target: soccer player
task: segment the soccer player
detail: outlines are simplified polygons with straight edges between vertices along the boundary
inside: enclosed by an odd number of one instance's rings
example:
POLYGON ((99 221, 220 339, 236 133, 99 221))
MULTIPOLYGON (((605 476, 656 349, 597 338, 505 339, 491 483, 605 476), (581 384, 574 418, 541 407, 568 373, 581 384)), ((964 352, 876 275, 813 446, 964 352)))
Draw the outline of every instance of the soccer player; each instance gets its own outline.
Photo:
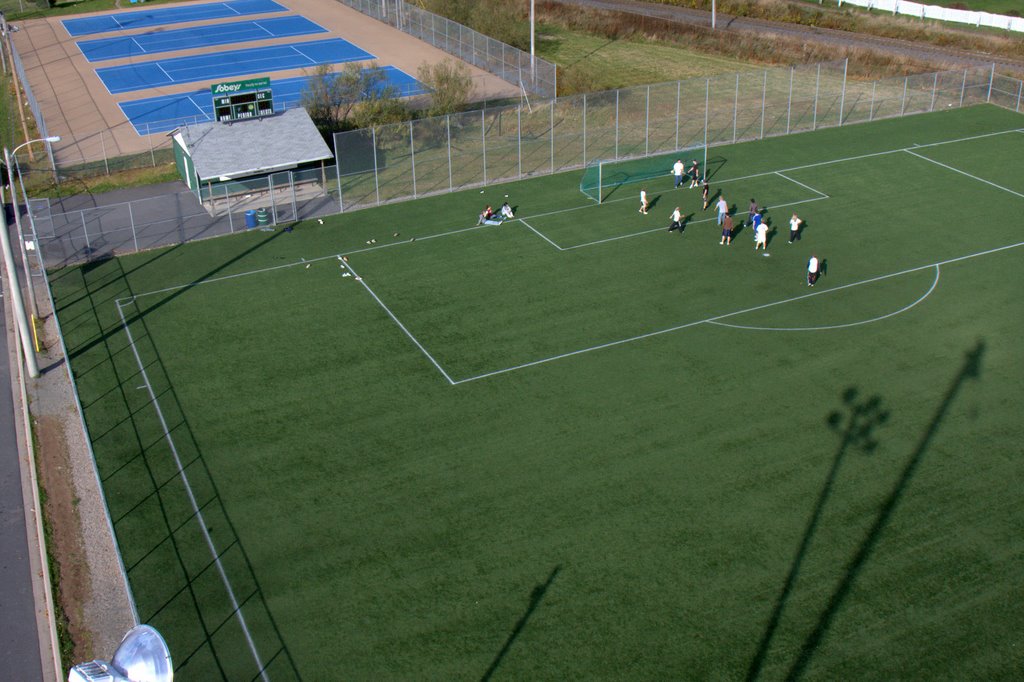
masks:
POLYGON ((792 217, 789 222, 790 222, 789 245, 800 238, 800 226, 803 221, 799 218, 796 213, 793 213, 792 217))
POLYGON ((675 179, 675 183, 674 187, 677 188, 681 187, 684 181, 685 173, 685 166, 682 160, 678 159, 673 166, 672 172, 675 179))
POLYGON ((813 287, 819 277, 820 269, 819 261, 816 256, 812 254, 807 267, 807 282, 808 286, 813 287))
POLYGON ((723 223, 722 236, 720 244, 730 245, 731 241, 733 226, 733 222, 732 217, 727 214, 723 223))
POLYGON ((648 215, 648 210, 649 204, 645 188, 640 189, 640 200, 641 204, 640 208, 638 212, 644 215, 648 215))
POLYGON ((671 214, 671 223, 667 230, 670 232, 677 229, 683 234, 683 215, 681 212, 681 208, 677 206, 671 214))
POLYGON ((693 160, 689 172, 691 180, 690 188, 698 187, 700 178, 699 165, 697 160, 693 160))
POLYGON ((760 212, 755 212, 751 217, 750 223, 753 229, 753 235, 756 243, 758 230, 763 221, 763 217, 760 212))
POLYGON ((760 246, 765 252, 767 247, 767 236, 768 228, 767 223, 761 222, 757 227, 755 232, 755 252, 760 246))
POLYGON ((710 201, 709 194, 709 187, 706 177, 703 181, 702 190, 702 199, 703 205, 702 210, 706 210, 708 206, 710 201))
POLYGON ((757 203, 754 198, 751 198, 748 210, 748 224, 752 225, 753 217, 760 213, 759 208, 757 203))
POLYGON ((722 225, 726 216, 728 216, 729 207, 724 197, 725 196, 720 196, 718 201, 716 205, 718 212, 717 224, 722 225))

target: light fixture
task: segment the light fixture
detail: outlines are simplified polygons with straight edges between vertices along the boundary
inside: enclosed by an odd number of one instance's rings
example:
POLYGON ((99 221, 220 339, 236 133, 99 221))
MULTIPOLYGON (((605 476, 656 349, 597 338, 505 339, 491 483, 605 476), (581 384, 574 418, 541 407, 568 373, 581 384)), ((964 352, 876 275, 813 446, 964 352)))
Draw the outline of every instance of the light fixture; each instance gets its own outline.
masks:
POLYGON ((78 664, 71 669, 68 676, 68 682, 172 682, 173 676, 171 656, 166 643, 156 629, 148 625, 138 625, 130 630, 124 637, 110 662, 99 660, 78 664))

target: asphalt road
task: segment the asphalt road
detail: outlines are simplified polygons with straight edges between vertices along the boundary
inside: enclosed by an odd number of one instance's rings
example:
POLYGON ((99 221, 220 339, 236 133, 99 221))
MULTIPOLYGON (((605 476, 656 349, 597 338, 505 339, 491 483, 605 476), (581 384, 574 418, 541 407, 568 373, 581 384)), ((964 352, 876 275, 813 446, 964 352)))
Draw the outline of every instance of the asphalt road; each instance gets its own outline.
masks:
POLYGON ((17 445, 12 380, 10 371, 8 339, 6 330, 7 318, 4 314, 0 320, 0 680, 42 680, 43 676, 29 558, 29 548, 17 445))
MULTIPOLYGON (((757 32, 760 36, 775 35, 806 41, 814 41, 841 47, 854 47, 868 49, 891 55, 939 61, 952 65, 1005 65, 1024 72, 1024 61, 1010 59, 985 53, 935 46, 917 42, 850 32, 727 15, 719 12, 716 17, 716 29, 737 32, 757 32)), ((711 28, 711 12, 655 3, 641 2, 633 0, 555 0, 561 4, 582 6, 611 11, 622 11, 649 17, 668 20, 711 28)))

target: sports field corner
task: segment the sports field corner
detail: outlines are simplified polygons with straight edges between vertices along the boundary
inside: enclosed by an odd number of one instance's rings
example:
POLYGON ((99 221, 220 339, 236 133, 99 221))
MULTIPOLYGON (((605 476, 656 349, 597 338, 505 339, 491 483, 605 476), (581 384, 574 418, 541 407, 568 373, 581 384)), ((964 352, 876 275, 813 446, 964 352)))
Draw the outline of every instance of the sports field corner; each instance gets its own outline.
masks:
POLYGON ((579 191, 581 170, 349 213, 275 232, 256 231, 53 271, 49 275, 110 511, 141 618, 166 635, 180 679, 549 679, 588 678, 782 679, 1002 678, 1019 669, 1024 512, 1015 501, 1022 482, 1022 254, 1024 116, 983 105, 710 149, 711 189, 726 198, 740 226, 751 197, 764 207, 771 232, 766 257, 744 224, 725 247, 712 210, 702 211, 698 189, 673 189, 669 157, 660 176, 605 189, 600 206, 579 191), (517 217, 498 226, 474 224, 483 204, 500 205, 507 195, 517 217), (827 266, 815 287, 806 285, 806 262, 813 253, 827 266), (799 241, 788 243, 788 220, 795 211, 805 222, 799 241), (682 233, 665 229, 676 205, 688 217, 682 233), (640 186, 653 198, 649 216, 637 213, 640 186))

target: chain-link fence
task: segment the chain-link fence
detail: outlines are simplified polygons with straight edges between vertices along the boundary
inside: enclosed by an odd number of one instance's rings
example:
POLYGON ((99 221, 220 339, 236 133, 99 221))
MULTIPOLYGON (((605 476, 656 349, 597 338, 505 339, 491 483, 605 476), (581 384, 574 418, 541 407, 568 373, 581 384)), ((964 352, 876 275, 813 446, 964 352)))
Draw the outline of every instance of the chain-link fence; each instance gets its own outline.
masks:
POLYGON ((989 101, 995 76, 992 66, 863 82, 848 81, 845 60, 636 87, 548 100, 529 107, 511 106, 463 113, 334 134, 335 150, 339 165, 339 210, 349 210, 497 182, 585 167, 591 161, 629 159, 710 145, 739 142, 989 101))
POLYGON ((467 112, 341 133, 334 137, 337 166, 279 173, 255 180, 209 184, 192 193, 181 192, 103 206, 77 206, 75 196, 52 205, 46 200, 32 201, 30 216, 48 268, 251 229, 260 229, 386 203, 585 167, 591 161, 635 158, 697 147, 731 143, 988 102, 1021 112, 1024 84, 1019 80, 995 74, 991 66, 863 82, 847 81, 843 61, 820 64, 756 71, 546 100, 530 107, 506 107, 467 112))
POLYGON ((506 81, 522 86, 527 92, 543 98, 553 98, 557 92, 556 65, 489 37, 465 26, 401 0, 336 0, 341 3, 373 18, 395 27, 404 32, 481 69, 496 75, 506 81))

